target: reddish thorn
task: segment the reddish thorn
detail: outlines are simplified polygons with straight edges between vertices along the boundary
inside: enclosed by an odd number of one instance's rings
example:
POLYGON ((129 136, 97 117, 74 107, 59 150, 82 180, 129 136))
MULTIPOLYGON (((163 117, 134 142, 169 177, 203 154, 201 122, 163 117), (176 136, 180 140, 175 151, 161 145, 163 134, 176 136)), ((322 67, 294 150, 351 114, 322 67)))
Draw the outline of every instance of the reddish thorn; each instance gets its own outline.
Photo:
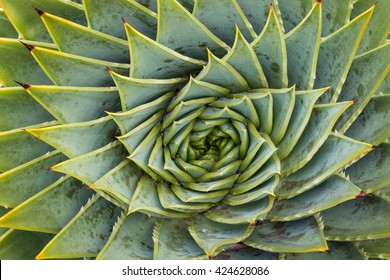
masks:
POLYGON ((22 83, 15 80, 13 81, 18 84, 24 88, 26 90, 32 86, 29 84, 22 83))
POLYGON ((108 72, 112 72, 112 68, 111 70, 107 65, 106 68, 108 72))
POLYGON ((273 9, 273 5, 274 4, 270 3, 270 9, 273 9))
POLYGON ((50 167, 46 169, 49 171, 52 171, 53 169, 54 168, 50 167))
POLYGON ((127 23, 125 19, 123 17, 121 18, 123 23, 126 24, 127 23))
POLYGON ((36 256, 35 258, 34 256, 33 260, 37 260, 36 256))
POLYGON ((330 252, 329 248, 328 250, 325 250, 325 253, 330 253, 330 252))
POLYGON ((40 9, 35 7, 34 5, 33 7, 37 12, 39 15, 40 16, 41 16, 45 14, 45 12, 41 10, 40 9))
POLYGON ((317 3, 321 3, 323 1, 321 0, 316 0, 317 3))
POLYGON ((362 191, 355 197, 357 198, 361 197, 365 197, 369 195, 368 194, 362 191))
POLYGON ((375 145, 371 145, 372 149, 375 149, 379 147, 375 145))
POLYGON ((210 255, 208 255, 208 260, 212 260, 212 256, 210 255))
POLYGON ((373 6, 375 7, 377 5, 378 1, 376 1, 373 6))
POLYGON ((358 100, 354 100, 352 101, 353 103, 354 104, 358 103, 358 100))
POLYGON ((31 52, 35 47, 31 45, 29 45, 21 41, 20 42, 31 52))

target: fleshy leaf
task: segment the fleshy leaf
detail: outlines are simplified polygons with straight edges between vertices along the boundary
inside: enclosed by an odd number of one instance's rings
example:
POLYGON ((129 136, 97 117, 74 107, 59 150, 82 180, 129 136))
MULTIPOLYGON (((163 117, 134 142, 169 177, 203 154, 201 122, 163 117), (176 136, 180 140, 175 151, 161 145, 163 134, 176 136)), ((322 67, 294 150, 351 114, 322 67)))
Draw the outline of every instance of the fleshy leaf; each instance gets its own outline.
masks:
POLYGON ((84 182, 85 184, 90 185, 99 179, 125 159, 126 154, 125 154, 123 146, 117 141, 109 144, 101 148, 88 153, 71 159, 51 167, 50 169, 55 171, 64 173, 76 178, 84 182))
POLYGON ((12 208, 16 206, 33 195, 39 192, 57 180, 58 180, 61 175, 57 173, 48 170, 51 166, 60 162, 67 158, 56 150, 47 154, 17 167, 1 174, 0 175, 0 205, 10 207, 12 208))
POLYGON ((153 259, 160 260, 177 260, 194 259, 205 258, 205 254, 203 250, 198 245, 190 234, 188 230, 188 226, 185 220, 177 219, 166 219, 160 221, 156 226, 154 230, 153 236, 154 244, 154 252, 153 259))
POLYGON ((310 218, 287 222, 263 222, 258 225, 253 232, 244 242, 246 245, 263 250, 274 252, 305 252, 326 251, 328 248, 323 232, 317 222, 313 217, 308 217, 310 218))
POLYGON ((367 256, 373 258, 382 258, 389 259, 390 257, 390 238, 382 238, 384 239, 367 240, 361 241, 357 243, 357 246, 362 249, 367 256))
POLYGON ((182 6, 174 0, 159 0, 157 40, 160 43, 184 55, 198 59, 207 59, 207 52, 206 47, 219 56, 224 55, 229 47, 222 41, 219 39, 198 20, 182 6))
POLYGON ((345 202, 337 206, 322 212, 321 215, 325 225, 324 230, 325 235, 328 240, 341 241, 348 241, 374 239, 390 237, 390 220, 382 218, 390 216, 390 203, 382 199, 374 197, 359 197, 359 198, 345 202))
POLYGON ((205 63, 202 61, 193 59, 180 54, 165 46, 147 37, 133 28, 130 24, 125 23, 125 27, 128 38, 130 49, 131 60, 130 77, 135 78, 152 78, 156 79, 173 78, 185 76, 193 72, 199 71, 205 63))
POLYGON ((156 33, 157 17, 155 13, 133 0, 118 0, 114 1, 108 0, 83 0, 85 10, 89 25, 94 29, 107 34, 124 39, 126 39, 126 34, 120 19, 122 18, 125 20, 135 28, 151 38, 156 38, 156 33))
POLYGON ((275 88, 287 87, 288 80, 287 73, 287 55, 285 41, 283 32, 274 10, 271 5, 271 8, 267 22, 262 32, 251 45, 255 52, 261 64, 270 87, 275 88))
POLYGON ((267 218, 273 221, 289 221, 312 215, 317 212, 333 207, 345 201, 355 198, 361 191, 358 187, 345 178, 336 175, 331 177, 316 187, 302 194, 290 199, 276 201, 273 207, 269 213, 267 218))
POLYGON ((117 133, 117 127, 114 121, 110 117, 107 117, 84 123, 75 123, 44 128, 27 129, 26 131, 54 147, 70 158, 78 156, 100 148, 115 140, 115 136, 117 133))
POLYGON ((62 178, 40 192, 19 205, 4 216, 0 218, 0 226, 31 231, 54 233, 58 233, 78 212, 82 205, 86 203, 88 199, 92 196, 93 192, 89 190, 79 181, 69 176, 62 178))
POLYGON ((234 248, 234 247, 228 250, 224 251, 220 253, 215 257, 212 259, 219 260, 277 260, 278 258, 278 254, 268 252, 254 248, 249 247, 244 245, 245 247, 241 248, 240 248, 239 244, 237 249, 234 248))
POLYGON ((223 224, 212 221, 207 218, 203 216, 198 216, 189 221, 189 231, 191 235, 196 242, 205 252, 208 257, 212 257, 216 255, 223 250, 228 246, 235 244, 243 240, 249 236, 252 232, 254 228, 251 224, 241 225, 233 225, 223 224))
POLYGON ((114 227, 111 235, 107 242, 96 258, 98 260, 130 260, 134 259, 138 260, 143 259, 147 260, 153 258, 153 244, 152 235, 156 220, 140 213, 135 213, 128 216, 124 215, 118 220, 114 227))
POLYGON ((326 1, 322 1, 323 9, 323 16, 322 35, 323 37, 327 36, 332 33, 337 31, 349 22, 351 11, 355 1, 353 0, 346 0, 342 1, 338 1, 334 2, 326 1))
POLYGON ((98 195, 97 195, 92 198, 68 224, 54 237, 36 257, 36 259, 61 258, 94 257, 96 257, 109 237, 112 227, 120 213, 118 208, 98 195))

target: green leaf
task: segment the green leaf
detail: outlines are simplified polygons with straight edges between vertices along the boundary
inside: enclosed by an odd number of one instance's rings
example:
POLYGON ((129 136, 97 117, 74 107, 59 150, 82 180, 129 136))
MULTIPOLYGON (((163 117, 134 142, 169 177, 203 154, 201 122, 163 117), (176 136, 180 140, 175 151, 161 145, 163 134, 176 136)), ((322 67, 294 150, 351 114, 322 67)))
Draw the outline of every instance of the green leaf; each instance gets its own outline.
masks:
POLYGON ((158 260, 176 260, 197 259, 205 257, 204 251, 198 245, 194 240, 190 234, 188 228, 186 221, 179 219, 167 219, 159 221, 156 226, 154 230, 153 236, 154 244, 154 250, 153 259, 158 260))
POLYGON ((278 198, 282 199, 294 197, 316 186, 347 165, 355 161, 363 155, 373 149, 372 145, 354 140, 345 136, 332 133, 331 134, 307 165, 300 169, 296 172, 283 178, 282 179, 275 191, 278 198))
POLYGON ((62 123, 70 123, 90 121, 105 116, 104 111, 118 111, 120 108, 120 103, 117 91, 115 88, 105 87, 79 87, 47 86, 36 86, 34 85, 27 88, 27 92, 54 116, 58 120, 62 123))
POLYGON ((209 182, 197 183, 199 182, 187 182, 183 183, 183 186, 191 190, 203 192, 217 191, 222 190, 230 189, 235 183, 239 175, 237 174, 236 174, 222 179, 209 182))
POLYGON ((33 84, 53 84, 50 80, 46 75, 39 65, 30 54, 26 47, 23 46, 20 41, 14 39, 0 38, 0 55, 1 59, 0 70, 0 83, 1 87, 10 87, 15 85, 14 79, 15 80, 26 83, 33 84))
POLYGON ((19 204, 42 190, 57 180, 58 180, 61 175, 57 173, 49 171, 48 168, 66 159, 65 157, 57 151, 53 151, 8 171, 0 174, 0 205, 13 208, 19 204))
POLYGON ((390 143, 383 143, 377 147, 360 160, 348 168, 347 168, 345 172, 350 177, 351 181, 358 186, 366 193, 370 193, 390 185, 390 143))
POLYGON ((109 71, 117 87, 121 101, 123 111, 131 110, 141 105, 152 101, 160 97, 169 92, 174 92, 181 88, 187 79, 174 78, 170 79, 141 79, 131 78, 124 76, 118 74, 112 71, 109 71))
POLYGON ((125 23, 125 27, 129 43, 131 59, 130 77, 135 78, 153 78, 160 79, 169 78, 184 77, 193 72, 199 71, 205 63, 204 61, 196 60, 180 54, 165 46, 149 38, 136 30, 129 24, 125 23))
POLYGON ((271 93, 267 92, 262 92, 259 90, 255 90, 252 92, 243 94, 241 95, 246 95, 252 102, 254 106, 255 107, 260 120, 261 120, 260 125, 260 129, 264 132, 269 135, 270 134, 272 129, 273 113, 273 99, 271 93))
POLYGON ((373 11, 373 9, 371 8, 344 26, 336 32, 327 37, 321 41, 316 72, 316 79, 314 88, 320 88, 330 86, 332 87, 326 94, 321 96, 320 101, 323 103, 327 103, 331 101, 335 102, 338 97, 355 55, 361 39, 363 35, 373 11), (335 49, 340 50, 336 52, 335 49))
POLYGON ((218 58, 209 51, 208 53, 209 57, 207 66, 202 70, 196 78, 196 80, 207 82, 217 85, 222 86, 228 89, 233 93, 240 92, 248 90, 248 85, 244 78, 236 71, 233 67, 223 60, 218 58))
POLYGON ((243 240, 249 236, 252 232, 254 228, 251 224, 243 225, 235 225, 221 224, 210 220, 203 216, 198 216, 188 221, 189 227, 189 231, 191 235, 197 244, 204 250, 206 254, 209 258, 214 256, 226 248, 243 240))
POLYGON ((279 255, 272 253, 253 248, 245 246, 246 247, 242 248, 238 247, 238 249, 234 249, 234 247, 231 249, 224 251, 220 253, 215 257, 212 259, 219 260, 277 260, 279 255))
POLYGON ((163 95, 153 101, 146 103, 128 111, 123 112, 119 113, 108 113, 114 120, 118 125, 121 131, 122 135, 124 135, 142 124, 149 119, 154 115, 160 111, 165 109, 176 93, 172 92, 163 95))
POLYGON ((367 259, 354 245, 349 242, 327 242, 329 249, 325 252, 320 252, 298 253, 288 253, 284 255, 284 259, 289 260, 360 260, 367 259))
POLYGON ((97 195, 92 198, 68 224, 52 239, 38 255, 35 259, 61 258, 96 257, 106 242, 109 237, 112 227, 120 213, 120 209, 98 195, 97 195))
POLYGON ((53 236, 52 234, 33 232, 23 231, 14 229, 10 229, 4 234, 0 238, 0 259, 5 260, 31 260, 35 258, 35 257, 50 240, 53 236))
POLYGON ((225 204, 220 204, 214 208, 208 211, 204 215, 209 219, 219 223, 236 225, 239 224, 246 224, 248 223, 254 225, 257 220, 262 220, 270 210, 272 207, 274 200, 273 196, 268 196, 258 201, 251 202, 241 205, 233 206, 225 204))
POLYGON ((136 0, 136 1, 144 6, 149 9, 153 11, 153 12, 157 12, 157 0, 136 0))
POLYGON ((274 10, 271 6, 267 22, 262 32, 251 44, 263 69, 269 85, 272 88, 282 88, 287 87, 288 82, 287 71, 287 55, 285 41, 283 32, 274 10))
POLYGON ((116 166, 125 159, 125 154, 123 146, 117 141, 115 141, 99 149, 93 151, 71 159, 51 167, 50 169, 59 172, 67 174, 78 179, 88 185, 92 184, 116 166))
POLYGON ((16 38, 18 37, 18 33, 17 32, 5 14, 3 10, 0 10, 0 37, 7 38, 16 38))
POLYGON ((124 40, 119 39, 73 22, 53 15, 45 12, 42 12, 41 18, 59 50, 66 53, 103 60, 115 62, 129 63, 129 54, 128 43, 124 40))
MULTIPOLYGON (((321 13, 321 2, 316 2, 316 3, 308 14, 299 25, 298 25, 289 33, 285 37, 288 62, 288 71, 289 85, 291 86, 295 85, 299 89, 312 89, 314 84, 317 60, 321 37, 322 16, 321 13)), ((291 5, 290 3, 285 7, 290 7, 295 11, 299 11, 296 5, 291 5)), ((302 6, 305 6, 307 2, 311 2, 311 0, 307 0, 305 1, 300 1, 302 6)))
POLYGON ((82 205, 84 205, 91 196, 93 192, 89 190, 79 181, 68 176, 55 182, 51 185, 22 203, 13 209, 4 216, 0 218, 0 226, 31 231, 51 233, 58 233, 78 212, 82 205))
POLYGON ((73 158, 100 148, 108 144, 113 141, 115 136, 117 133, 117 127, 114 121, 109 117, 105 117, 94 121, 79 123, 74 123, 43 128, 27 128, 26 131, 60 151, 69 158, 73 158))
POLYGON ((390 94, 375 96, 369 101, 367 105, 359 116, 344 134, 355 139, 378 145, 390 137, 390 94))
POLYGON ((276 201, 267 218, 273 221, 287 221, 294 220, 312 215, 313 214, 335 206, 345 201, 356 198, 356 196, 360 194, 361 190, 355 185, 345 178, 340 176, 334 175, 316 187, 302 194, 289 199, 276 201))
POLYGON ((118 220, 114 227, 111 235, 107 242, 96 258, 98 260, 133 260, 131 259, 140 260, 149 260, 153 258, 153 244, 152 235, 156 220, 140 213, 135 213, 128 216, 123 214, 118 220))
POLYGON ((281 161, 283 175, 288 175, 298 170, 306 165, 313 157, 321 147, 328 137, 333 127, 337 120, 344 111, 354 103, 352 102, 341 102, 339 103, 335 103, 316 105, 313 110, 308 123, 305 128, 299 140, 289 155, 281 161))
POLYGON ((214 191, 206 192, 208 193, 195 191, 183 187, 180 185, 173 185, 172 184, 171 189, 180 200, 187 203, 192 202, 213 203, 217 203, 223 199, 229 191, 229 190, 214 191))
POLYGON ((353 62, 338 100, 356 100, 357 104, 343 114, 338 121, 336 128, 340 133, 344 133, 360 114, 366 106, 383 81, 390 70, 390 66, 388 62, 390 59, 390 42, 369 52, 355 58, 353 62), (362 71, 364 71, 365 75, 362 75, 362 71))
POLYGON ((138 183, 137 187, 130 204, 128 212, 128 215, 135 212, 139 212, 156 217, 169 218, 187 218, 195 215, 191 213, 183 213, 165 209, 161 204, 159 200, 157 189, 155 183, 149 175, 143 175, 138 183))
POLYGON ((388 16, 388 12, 390 9, 390 2, 381 0, 380 1, 361 0, 354 4, 354 9, 360 10, 358 8, 362 2, 363 5, 372 5, 376 6, 373 13, 372 17, 368 25, 361 42, 359 48, 358 53, 362 53, 377 47, 385 42, 390 31, 390 20, 388 16))
POLYGON ((156 14, 135 1, 133 0, 118 0, 114 1, 108 0, 83 0, 86 14, 88 21, 90 27, 103 33, 109 34, 126 40, 126 35, 121 18, 125 20, 135 28, 149 37, 154 39, 156 36, 156 32, 157 18, 156 14))
POLYGON ((374 239, 390 237, 390 220, 383 217, 390 216, 390 203, 382 199, 374 197, 359 197, 359 198, 345 202, 337 206, 322 212, 321 215, 325 225, 324 232, 327 239, 337 241, 349 241, 374 239))
POLYGON ((322 94, 328 89, 327 88, 323 89, 303 91, 295 91, 295 102, 293 111, 285 133, 282 139, 277 146, 277 152, 278 156, 281 160, 289 156, 294 147, 296 146, 299 141, 302 134, 309 121, 316 101, 319 97, 322 94))
POLYGON ((278 6, 279 4, 282 19, 284 28, 286 32, 288 32, 301 23, 304 19, 310 12, 312 8, 314 0, 277 0, 278 6))
POLYGON ((229 48, 224 42, 219 39, 198 20, 182 6, 174 0, 158 0, 158 19, 157 42, 158 42, 184 55, 198 59, 207 60, 207 52, 206 47, 218 56, 224 55, 229 48))
MULTIPOLYGON (((30 134, 20 129, 8 131, 6 132, 0 133, 0 172, 4 172, 43 155, 49 151, 54 150, 50 146, 39 140, 30 134), (24 149, 20 149, 21 146, 24 149)), ((36 128, 46 126, 44 125, 33 126, 36 128)))
POLYGON ((233 67, 247 82, 250 88, 268 88, 268 83, 256 54, 250 45, 246 40, 239 29, 237 27, 235 40, 231 51, 227 55, 223 57, 223 60, 233 67))
POLYGON ((193 15, 201 22, 214 34, 230 46, 234 43, 234 32, 237 26, 242 31, 243 35, 248 41, 252 41, 257 36, 248 20, 238 4, 235 0, 222 0, 218 1, 196 0, 194 8, 193 15))
POLYGON ((70 1, 52 0, 21 0, 17 1, 9 0, 1 0, 0 5, 4 10, 7 16, 15 28, 21 35, 23 39, 34 41, 50 42, 51 39, 46 29, 34 7, 54 14, 65 18, 73 22, 85 25, 86 21, 84 12, 81 6, 70 1), (34 25, 34 29, 30 27, 34 25))
POLYGON ((357 246, 363 250, 365 255, 366 255, 371 258, 382 258, 389 259, 390 257, 390 238, 381 238, 383 239, 370 240, 358 241, 357 246))
POLYGON ((164 208, 169 209, 180 212, 189 213, 196 213, 205 211, 209 209, 215 205, 212 203, 198 203, 184 202, 180 200, 170 188, 168 184, 164 182, 159 182, 157 187, 159 198, 161 204, 164 208))
POLYGON ((118 199, 127 205, 129 205, 138 183, 142 175, 142 170, 136 165, 130 161, 126 159, 114 168, 107 173, 102 177, 91 185, 90 188, 96 190, 100 190, 108 194, 113 197, 118 199))
POLYGON ((240 0, 236 0, 243 12, 246 16, 248 20, 251 24, 256 33, 259 34, 264 27, 266 23, 269 12, 269 9, 270 3, 277 3, 273 0, 269 1, 270 0, 260 0, 254 1, 240 0))
POLYGON ((323 7, 323 15, 322 36, 324 37, 338 30, 348 23, 350 19, 351 11, 355 8, 353 2, 357 2, 354 0, 345 0, 343 1, 336 1, 335 3, 327 1, 322 1, 323 7))
POLYGON ((263 222, 258 225, 253 232, 244 242, 244 244, 255 248, 272 252, 307 252, 326 251, 328 248, 324 235, 317 221, 312 217, 309 218, 287 222, 263 222))
POLYGON ((107 67, 122 74, 128 73, 130 65, 126 64, 116 63, 69 54, 39 47, 30 47, 33 49, 30 52, 55 85, 66 86, 108 86, 113 85, 112 79, 106 68, 107 67))

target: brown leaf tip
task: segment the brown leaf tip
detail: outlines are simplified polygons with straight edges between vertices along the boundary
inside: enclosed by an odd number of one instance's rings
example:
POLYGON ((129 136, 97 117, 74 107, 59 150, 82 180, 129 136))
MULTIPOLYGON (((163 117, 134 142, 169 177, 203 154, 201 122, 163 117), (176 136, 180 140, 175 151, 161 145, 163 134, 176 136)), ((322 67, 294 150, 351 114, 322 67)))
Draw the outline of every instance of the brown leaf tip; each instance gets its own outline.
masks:
POLYGON ((32 86, 29 84, 22 83, 15 80, 13 81, 18 84, 24 88, 26 90, 32 86))
POLYGON ((323 1, 321 0, 316 0, 317 3, 321 3, 323 1))
POLYGON ((358 103, 358 100, 353 100, 352 103, 354 104, 358 103))
POLYGON ((125 19, 123 17, 121 18, 123 23, 126 24, 127 23, 125 19))
POLYGON ((375 149, 379 147, 376 145, 371 145, 372 149, 375 149))
POLYGON ((44 15, 45 13, 45 12, 34 6, 33 7, 37 12, 39 15, 40 16, 44 15))
POLYGON ((52 171, 53 169, 54 168, 50 167, 46 169, 49 171, 52 171))
POLYGON ((273 5, 271 1, 270 5, 270 9, 273 9, 273 5))
POLYGON ((357 198, 361 197, 365 197, 369 195, 363 191, 362 191, 355 197, 357 198))
POLYGON ((378 2, 379 1, 376 1, 373 6, 376 7, 376 6, 378 2))
POLYGON ((35 48, 34 46, 30 45, 20 41, 30 52, 35 48))
POLYGON ((112 71, 112 69, 107 66, 106 67, 107 70, 110 74, 112 71))

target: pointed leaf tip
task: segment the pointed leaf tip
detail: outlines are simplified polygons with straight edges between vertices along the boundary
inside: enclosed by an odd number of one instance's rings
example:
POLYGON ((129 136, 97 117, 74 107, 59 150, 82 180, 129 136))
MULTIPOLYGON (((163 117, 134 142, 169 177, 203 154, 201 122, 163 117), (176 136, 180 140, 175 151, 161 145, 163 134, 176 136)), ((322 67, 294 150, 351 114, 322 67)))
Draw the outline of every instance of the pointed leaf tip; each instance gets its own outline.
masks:
POLYGON ((107 66, 106 65, 106 69, 110 74, 112 71, 112 69, 107 66))
POLYGON ((375 149, 379 147, 375 145, 371 145, 372 149, 375 149))
POLYGON ((321 3, 323 1, 321 0, 316 0, 317 3, 321 3))
POLYGON ((19 42, 21 43, 31 52, 35 47, 31 45, 25 43, 21 41, 19 42))
POLYGON ((127 23, 125 19, 123 17, 121 18, 123 23, 126 24, 127 23))
POLYGON ((352 104, 354 104, 358 103, 358 100, 354 100, 353 99, 352 104))
POLYGON ((22 83, 15 80, 13 81, 18 84, 24 88, 26 90, 32 86, 29 84, 22 83))
POLYGON ((39 15, 40 16, 44 15, 45 13, 45 12, 38 8, 34 6, 33 7, 37 12, 39 15))
POLYGON ((356 198, 370 196, 368 194, 363 191, 361 191, 357 196, 356 194, 356 198))
POLYGON ((53 167, 50 167, 46 169, 49 171, 52 171, 53 169, 53 167))

